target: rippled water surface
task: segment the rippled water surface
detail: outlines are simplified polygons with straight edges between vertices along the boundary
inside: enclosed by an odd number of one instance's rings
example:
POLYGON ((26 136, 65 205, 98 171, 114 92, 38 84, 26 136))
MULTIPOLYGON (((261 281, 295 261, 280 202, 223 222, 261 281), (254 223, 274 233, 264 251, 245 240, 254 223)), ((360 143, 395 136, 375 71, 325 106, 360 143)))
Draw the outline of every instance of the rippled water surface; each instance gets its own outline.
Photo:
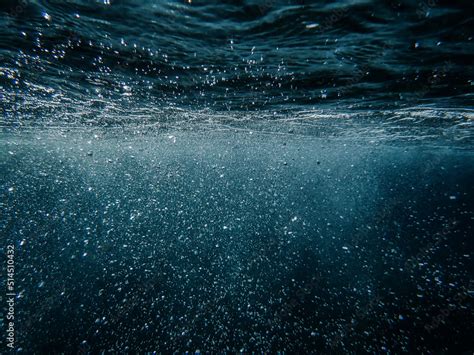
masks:
POLYGON ((67 115, 60 120, 80 120, 100 113, 125 114, 145 108, 159 109, 173 107, 188 109, 245 110, 312 108, 393 108, 422 105, 435 105, 439 107, 462 107, 472 105, 473 47, 473 8, 470 1, 369 1, 365 0, 329 1, 196 1, 190 2, 125 0, 113 1, 48 1, 4 0, 0 5, 2 28, 0 82, 4 89, 2 107, 8 120, 21 120, 37 116, 60 114, 67 115))
POLYGON ((0 0, 0 206, 1 274, 13 288, 2 291, 2 353, 10 350, 27 353, 173 352, 212 353, 230 352, 337 353, 414 353, 471 354, 474 350, 473 281, 474 159, 473 122, 474 5, 469 1, 419 0, 265 1, 0 0), (13 257, 14 272, 6 266, 13 257))

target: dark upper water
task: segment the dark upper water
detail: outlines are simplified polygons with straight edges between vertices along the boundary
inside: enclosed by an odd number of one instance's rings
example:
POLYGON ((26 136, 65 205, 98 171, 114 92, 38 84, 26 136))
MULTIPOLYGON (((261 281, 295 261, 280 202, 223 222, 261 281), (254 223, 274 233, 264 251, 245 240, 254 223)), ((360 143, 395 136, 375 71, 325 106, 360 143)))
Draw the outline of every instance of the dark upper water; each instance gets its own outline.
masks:
MULTIPOLYGON (((0 0, 0 226, 2 286, 8 245, 15 247, 14 350, 25 353, 178 352, 391 353, 472 354, 474 348, 473 279, 474 180, 473 97, 474 22, 472 1, 421 0, 417 1, 198 1, 90 0, 54 1, 0 0)), ((6 292, 1 291, 1 353, 7 350, 6 292)))
POLYGON ((337 1, 273 0, 251 1, 143 1, 139 0, 55 1, 4 0, 0 4, 0 83, 2 90, 1 108, 8 122, 28 119, 86 121, 105 111, 115 117, 142 109, 161 112, 172 107, 195 111, 199 109, 244 111, 248 110, 343 109, 357 108, 374 109, 435 105, 439 107, 472 107, 474 45, 472 29, 474 25, 472 1, 412 0, 369 1, 365 0, 337 1))

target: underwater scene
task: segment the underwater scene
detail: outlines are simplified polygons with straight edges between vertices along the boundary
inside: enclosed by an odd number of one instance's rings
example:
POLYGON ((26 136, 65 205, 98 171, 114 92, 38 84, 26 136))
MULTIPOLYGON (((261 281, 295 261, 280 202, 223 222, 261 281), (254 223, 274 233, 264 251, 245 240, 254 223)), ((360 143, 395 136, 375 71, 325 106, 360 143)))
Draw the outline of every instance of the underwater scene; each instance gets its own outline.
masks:
POLYGON ((220 0, 0 0, 0 238, 1 244, 0 353, 49 354, 169 353, 186 354, 474 354, 474 330, 474 2, 461 0, 220 0))

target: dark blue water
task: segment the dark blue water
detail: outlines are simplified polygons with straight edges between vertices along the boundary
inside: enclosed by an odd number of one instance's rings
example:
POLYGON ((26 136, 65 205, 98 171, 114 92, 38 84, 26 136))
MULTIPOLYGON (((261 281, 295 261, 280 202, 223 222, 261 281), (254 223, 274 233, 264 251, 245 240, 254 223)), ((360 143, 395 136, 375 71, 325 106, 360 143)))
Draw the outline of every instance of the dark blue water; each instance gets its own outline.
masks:
POLYGON ((474 174, 473 108, 474 8, 470 1, 237 1, 49 1, 1 0, 0 5, 0 156, 1 326, 1 352, 46 353, 155 352, 168 353, 276 352, 289 353, 407 353, 472 354, 474 348, 473 282, 474 174), (14 299, 13 333, 9 328, 10 297, 14 299), (14 274, 7 267, 10 249, 14 248, 14 274), (14 290, 6 288, 12 278, 14 290))
POLYGON ((3 0, 0 5, 2 36, 0 40, 2 107, 8 120, 21 120, 25 115, 62 114, 62 120, 93 120, 98 112, 132 112, 144 107, 226 110, 294 109, 298 107, 321 108, 388 108, 435 104, 441 107, 472 106, 473 46, 473 7, 470 1, 322 1, 195 1, 191 2, 126 0, 94 1, 49 1, 3 0))

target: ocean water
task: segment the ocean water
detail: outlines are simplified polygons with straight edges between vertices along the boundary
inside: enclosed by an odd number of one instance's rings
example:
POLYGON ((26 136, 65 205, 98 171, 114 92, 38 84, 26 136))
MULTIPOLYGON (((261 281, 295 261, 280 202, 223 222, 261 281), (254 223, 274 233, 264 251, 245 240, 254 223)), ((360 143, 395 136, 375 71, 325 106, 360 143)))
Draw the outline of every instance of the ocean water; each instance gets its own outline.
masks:
POLYGON ((1 327, 1 353, 113 353, 117 352, 198 353, 411 353, 472 354, 474 350, 473 278, 474 228, 473 45, 474 7, 470 1, 303 1, 201 1, 87 0, 60 1, 4 0, 0 2, 0 153, 1 327))

